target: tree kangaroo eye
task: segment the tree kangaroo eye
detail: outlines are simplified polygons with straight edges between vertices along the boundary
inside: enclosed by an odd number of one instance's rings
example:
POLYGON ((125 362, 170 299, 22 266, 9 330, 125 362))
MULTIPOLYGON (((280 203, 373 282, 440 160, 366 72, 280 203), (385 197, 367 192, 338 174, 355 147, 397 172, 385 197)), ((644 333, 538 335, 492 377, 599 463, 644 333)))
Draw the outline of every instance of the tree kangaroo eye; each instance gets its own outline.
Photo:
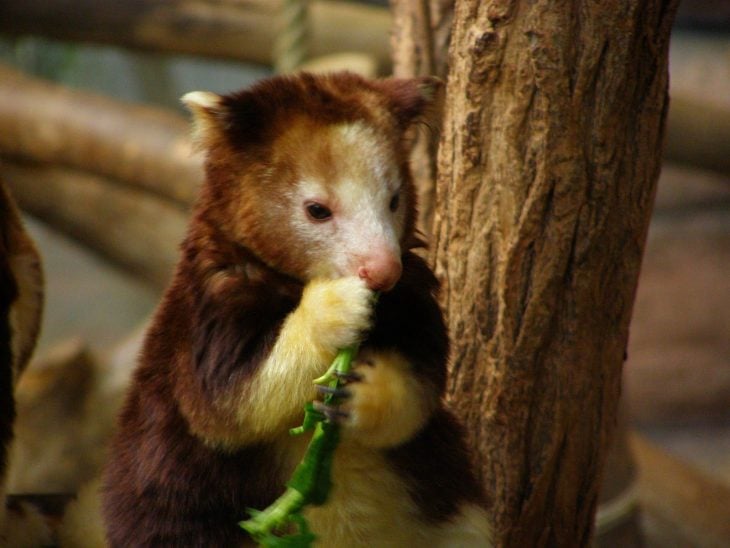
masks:
POLYGON ((393 212, 394 212, 398 209, 400 193, 396 193, 392 198, 389 205, 389 209, 393 212))
POLYGON ((306 205, 306 209, 308 214, 310 218, 316 221, 323 221, 327 220, 332 217, 332 213, 330 209, 323 205, 315 202, 313 202, 306 205))

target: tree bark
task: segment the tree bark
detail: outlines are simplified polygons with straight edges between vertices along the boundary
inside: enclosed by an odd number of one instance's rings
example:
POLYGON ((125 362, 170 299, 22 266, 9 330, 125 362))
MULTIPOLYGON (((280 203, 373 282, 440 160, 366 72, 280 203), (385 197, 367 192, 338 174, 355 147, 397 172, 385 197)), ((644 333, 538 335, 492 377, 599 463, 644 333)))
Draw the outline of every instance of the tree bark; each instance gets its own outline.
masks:
POLYGON ((463 0, 456 3, 444 124, 438 159, 437 207, 434 228, 434 264, 443 283, 442 298, 453 343, 449 391, 452 404, 465 421, 479 456, 479 470, 494 501, 495 541, 500 546, 586 546, 590 542, 605 453, 615 424, 622 364, 636 285, 659 170, 667 102, 667 49, 676 0, 618 1, 603 3, 463 0))
POLYGON ((636 464, 628 444, 628 411, 625 398, 622 398, 619 403, 617 426, 612 436, 612 441, 606 452, 603 479, 601 486, 595 521, 596 526, 593 545, 597 548, 642 548, 645 544, 640 519, 637 491, 636 464))
POLYGON ((135 185, 187 207, 193 200, 203 176, 201 157, 193 155, 189 135, 189 123, 181 116, 163 109, 125 103, 106 97, 46 82, 0 65, 0 153, 28 160, 60 164, 109 177, 135 185))
MULTIPOLYGON (((279 30, 280 0, 126 0, 122 2, 113 0, 27 0, 17 2, 9 1, 0 2, 0 31, 13 35, 35 34, 65 40, 99 43, 142 49, 244 60, 271 65, 274 43, 279 30)), ((361 51, 377 57, 382 71, 390 66, 388 43, 390 20, 386 9, 340 1, 316 0, 310 6, 312 45, 311 56, 317 56, 342 51, 361 51)))

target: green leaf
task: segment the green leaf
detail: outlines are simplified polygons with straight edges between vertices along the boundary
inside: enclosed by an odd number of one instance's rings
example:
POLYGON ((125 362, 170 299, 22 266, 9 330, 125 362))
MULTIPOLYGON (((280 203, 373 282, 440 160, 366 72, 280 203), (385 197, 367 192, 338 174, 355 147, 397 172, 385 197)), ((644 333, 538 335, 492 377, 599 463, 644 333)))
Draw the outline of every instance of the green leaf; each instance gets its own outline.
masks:
POLYGON ((334 451, 339 442, 339 430, 338 426, 329 422, 319 422, 316 427, 314 434, 303 459, 297 467, 286 486, 301 492, 307 504, 321 505, 325 503, 331 488, 331 469, 334 456, 334 451))
MULTIPOLYGON (((275 528, 270 531, 263 531, 256 529, 252 532, 248 526, 251 520, 238 523, 241 527, 247 530, 260 546, 275 548, 310 548, 316 537, 309 528, 304 517, 298 512, 285 516, 286 523, 279 524, 278 529, 284 529, 288 525, 294 525, 298 532, 278 535, 275 528)), ((260 512, 253 510, 249 510, 253 516, 254 520, 265 512, 260 512)))
MULTIPOLYGON (((290 430, 291 436, 314 430, 311 440, 303 458, 287 483, 287 488, 283 495, 263 511, 249 509, 250 519, 239 522, 239 526, 246 530, 259 545, 268 548, 309 548, 316 537, 309 529, 301 510, 307 505, 321 505, 326 502, 332 487, 332 468, 334 453, 340 438, 338 425, 327 420, 323 413, 316 411, 312 401, 305 404, 305 411, 302 425, 290 430), (276 534, 293 524, 299 531, 293 534, 276 534)), ((335 372, 348 373, 359 346, 355 346, 340 350, 326 374, 314 382, 320 384, 327 384, 331 387, 338 388, 339 380, 335 372)), ((333 397, 328 394, 324 399, 324 404, 329 404, 333 397)))
POLYGON ((289 435, 300 435, 308 431, 314 430, 318 423, 320 423, 325 420, 324 414, 316 410, 315 410, 313 402, 308 402, 305 406, 305 413, 302 425, 289 430, 289 435))

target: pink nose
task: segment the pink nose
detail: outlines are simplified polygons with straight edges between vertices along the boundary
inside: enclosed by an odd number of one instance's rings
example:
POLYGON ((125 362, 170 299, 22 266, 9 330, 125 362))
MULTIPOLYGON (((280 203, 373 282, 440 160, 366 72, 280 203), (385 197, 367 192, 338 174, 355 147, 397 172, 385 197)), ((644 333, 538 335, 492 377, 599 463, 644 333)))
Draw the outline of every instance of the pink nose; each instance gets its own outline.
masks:
POLYGON ((365 281, 370 289, 376 291, 388 291, 393 288, 400 278, 402 271, 402 265, 399 257, 391 253, 382 253, 384 254, 373 255, 365 259, 364 263, 358 268, 358 276, 365 281))

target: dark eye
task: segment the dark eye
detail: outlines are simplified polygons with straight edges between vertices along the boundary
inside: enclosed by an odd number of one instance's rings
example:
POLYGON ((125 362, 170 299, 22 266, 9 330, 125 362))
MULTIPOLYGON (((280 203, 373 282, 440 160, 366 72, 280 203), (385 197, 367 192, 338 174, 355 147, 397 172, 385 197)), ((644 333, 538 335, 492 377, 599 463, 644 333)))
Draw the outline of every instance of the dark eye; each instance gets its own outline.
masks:
POLYGON ((394 212, 398 209, 399 203, 399 193, 396 193, 392 198, 390 202, 389 207, 392 212, 394 212))
POLYGON ((327 220, 332 217, 332 213, 330 209, 323 205, 315 202, 307 204, 306 208, 308 215, 314 220, 319 221, 323 221, 327 220))

